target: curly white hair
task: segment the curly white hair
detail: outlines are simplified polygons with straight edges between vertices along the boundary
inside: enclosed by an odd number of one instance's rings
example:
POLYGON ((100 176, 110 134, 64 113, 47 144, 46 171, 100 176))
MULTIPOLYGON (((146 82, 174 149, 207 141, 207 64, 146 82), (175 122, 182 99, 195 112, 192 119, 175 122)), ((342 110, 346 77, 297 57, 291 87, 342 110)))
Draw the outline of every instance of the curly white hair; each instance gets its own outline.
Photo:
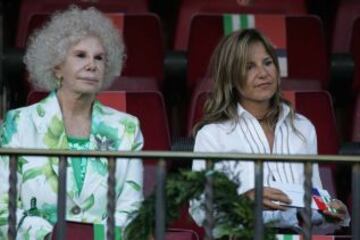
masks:
POLYGON ((24 58, 24 62, 30 75, 30 81, 34 87, 50 91, 57 88, 57 80, 54 73, 54 68, 65 60, 66 55, 71 46, 77 43, 81 40, 89 36, 95 36, 99 38, 105 50, 106 54, 105 74, 103 88, 110 86, 115 77, 119 75, 123 66, 124 52, 124 45, 120 33, 112 23, 110 19, 93 7, 83 10, 75 6, 71 6, 63 12, 57 12, 52 15, 51 20, 40 29, 34 32, 29 39, 27 49, 24 58))

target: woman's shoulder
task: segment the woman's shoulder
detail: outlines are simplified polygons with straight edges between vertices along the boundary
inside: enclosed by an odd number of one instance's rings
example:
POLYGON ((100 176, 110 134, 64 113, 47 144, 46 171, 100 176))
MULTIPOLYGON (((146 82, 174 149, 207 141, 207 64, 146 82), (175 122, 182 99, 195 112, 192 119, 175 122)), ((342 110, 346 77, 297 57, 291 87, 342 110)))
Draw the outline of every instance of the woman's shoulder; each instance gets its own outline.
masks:
POLYGON ((40 104, 41 103, 36 103, 31 105, 17 108, 9 110, 6 114, 5 117, 4 122, 6 121, 18 119, 19 117, 23 118, 24 117, 26 118, 39 108, 40 104))
POLYGON ((219 122, 209 123, 205 125, 199 130, 197 134, 203 134, 216 136, 227 135, 231 133, 234 129, 234 122, 229 120, 225 121, 223 121, 219 122))
POLYGON ((313 123, 305 116, 299 113, 295 113, 294 124, 296 128, 303 132, 306 131, 315 131, 315 127, 313 123))
POLYGON ((121 111, 118 110, 108 106, 106 106, 102 104, 95 104, 94 108, 95 114, 99 114, 104 118, 110 121, 116 121, 121 123, 126 122, 132 122, 135 124, 139 124, 139 119, 135 116, 125 112, 121 111))

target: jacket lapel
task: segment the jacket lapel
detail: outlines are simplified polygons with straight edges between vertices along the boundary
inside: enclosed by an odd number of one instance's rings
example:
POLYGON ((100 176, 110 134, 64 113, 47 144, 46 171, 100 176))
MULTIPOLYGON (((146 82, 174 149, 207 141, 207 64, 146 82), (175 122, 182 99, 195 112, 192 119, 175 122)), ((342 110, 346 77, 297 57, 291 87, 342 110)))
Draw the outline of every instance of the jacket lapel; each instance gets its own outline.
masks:
MULTIPOLYGON (((65 127, 63 121, 62 113, 60 107, 56 94, 56 92, 51 92, 47 98, 38 103, 36 107, 36 112, 34 112, 32 116, 38 132, 40 137, 40 140, 46 149, 69 149, 65 127)), ((76 189, 77 191, 73 170, 68 159, 67 176, 67 193, 70 198, 75 202, 77 202, 76 195, 76 189)), ((48 157, 53 171, 58 177, 58 168, 59 158, 55 157, 48 157)))
MULTIPOLYGON (((108 164, 106 158, 89 158, 87 165, 86 173, 82 190, 78 199, 82 202, 86 201, 95 191, 100 185, 106 186, 107 182, 107 170, 108 164)), ((93 105, 92 112, 92 117, 90 138, 89 150, 111 150, 108 139, 98 132, 101 132, 102 124, 104 121, 104 116, 107 114, 106 111, 100 103, 96 100, 93 105)))

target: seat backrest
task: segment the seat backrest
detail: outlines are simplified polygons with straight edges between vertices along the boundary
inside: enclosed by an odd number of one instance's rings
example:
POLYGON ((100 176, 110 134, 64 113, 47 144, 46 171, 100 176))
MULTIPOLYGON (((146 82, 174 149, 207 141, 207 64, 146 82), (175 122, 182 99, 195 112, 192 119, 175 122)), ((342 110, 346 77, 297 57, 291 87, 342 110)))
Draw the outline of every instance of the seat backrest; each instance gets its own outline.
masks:
POLYGON ((107 0, 96 0, 92 1, 78 0, 60 0, 56 1, 52 0, 22 0, 20 5, 18 25, 17 34, 17 41, 16 46, 19 47, 19 41, 24 41, 27 28, 32 16, 36 14, 45 14, 49 15, 56 11, 67 9, 72 3, 82 8, 94 7, 98 9, 103 12, 124 13, 143 13, 148 12, 148 4, 146 0, 123 0, 119 1, 107 0))
POLYGON ((360 37, 360 8, 359 10, 359 15, 354 22, 352 29, 352 33, 350 47, 350 51, 355 64, 353 81, 352 86, 352 92, 355 93, 359 92, 360 88, 360 37))
MULTIPOLYGON (((308 81, 317 81, 322 88, 327 88, 329 69, 329 61, 326 51, 325 42, 321 20, 314 16, 286 16, 286 37, 287 43, 286 45, 287 53, 288 75, 287 79, 299 79, 305 83, 308 81)), ((224 35, 223 22, 223 15, 215 14, 203 14, 194 16, 192 21, 189 40, 188 55, 187 88, 189 92, 192 92, 200 80, 206 76, 208 65, 213 51, 224 35), (211 37, 208 35, 211 31, 211 37)))
POLYGON ((337 154, 339 150, 339 139, 337 131, 336 119, 335 117, 332 100, 330 94, 326 91, 303 91, 305 92, 298 91, 300 92, 295 92, 296 102, 295 108, 297 112, 307 117, 314 125, 316 129, 318 141, 318 154, 337 154))
MULTIPOLYGON (((98 94, 97 98, 104 104, 120 111, 124 111, 139 118, 140 122, 140 127, 144 137, 144 146, 143 150, 157 150, 170 151, 170 137, 168 123, 164 101, 162 94, 157 91, 130 91, 126 92, 118 91, 105 91, 98 94)), ((156 168, 155 161, 149 160, 151 161, 145 161, 144 188, 145 195, 149 194, 153 189, 155 185, 156 168)), ((27 104, 33 104, 44 98, 48 94, 45 92, 38 92, 34 91, 29 94, 27 100, 27 104)))
POLYGON ((353 142, 360 142, 360 94, 358 94, 356 98, 356 99, 352 113, 352 118, 351 135, 351 139, 349 139, 353 142))
POLYGON ((352 28, 354 22, 356 18, 360 16, 360 2, 356 0, 348 0, 344 1, 339 1, 339 5, 337 10, 337 14, 334 22, 334 26, 332 38, 332 53, 340 53, 349 52, 350 48, 350 43, 352 28))
POLYGON ((306 14, 307 12, 304 0, 257 0, 248 5, 244 5, 241 0, 209 0, 205 1, 201 0, 182 0, 180 5, 177 23, 176 33, 174 46, 175 50, 187 50, 190 30, 190 23, 194 15, 199 14, 217 13, 218 14, 227 12, 228 13, 271 14, 306 14))
MULTIPOLYGON (((98 231, 93 224, 86 223, 72 222, 67 221, 66 224, 66 239, 99 239, 93 235, 102 234, 102 231, 105 231, 105 228, 100 227, 98 231)), ((197 233, 191 229, 177 228, 170 228, 166 229, 165 236, 165 240, 198 240, 200 239, 197 233)), ((56 234, 57 226, 56 224, 52 236, 51 240, 56 240, 56 234)))

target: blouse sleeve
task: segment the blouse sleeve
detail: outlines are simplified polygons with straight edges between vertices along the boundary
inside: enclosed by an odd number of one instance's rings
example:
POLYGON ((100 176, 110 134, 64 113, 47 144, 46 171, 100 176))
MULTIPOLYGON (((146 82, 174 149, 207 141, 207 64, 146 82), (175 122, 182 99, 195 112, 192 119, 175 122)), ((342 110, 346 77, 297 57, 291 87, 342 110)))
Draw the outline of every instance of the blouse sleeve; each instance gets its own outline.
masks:
MULTIPOLYGON (((217 146, 213 138, 206 129, 202 128, 197 134, 195 139, 194 152, 216 152, 218 147, 217 146)), ((203 195, 198 199, 194 199, 190 201, 189 212, 192 217, 197 224, 197 225, 202 226, 204 222, 205 218, 205 210, 203 209, 203 205, 204 195, 203 195)), ((205 169, 206 168, 206 164, 205 160, 203 160, 195 159, 194 161, 193 159, 192 170, 195 171, 200 171, 205 169)))
MULTIPOLYGON (((311 123, 311 127, 309 137, 305 140, 307 140, 307 144, 308 154, 315 155, 319 154, 318 153, 317 144, 317 136, 315 128, 311 123)), ((323 188, 320 176, 319 166, 316 162, 316 164, 313 164, 313 176, 312 181, 314 186, 316 186, 320 188, 323 188)))
MULTIPOLYGON (((207 130, 206 128, 202 128, 197 134, 195 138, 194 151, 195 152, 217 152, 218 146, 215 141, 213 137, 207 130)), ((204 169, 205 169, 205 161, 203 160, 195 159, 193 162, 192 166, 192 170, 195 171, 200 171, 204 169)))

